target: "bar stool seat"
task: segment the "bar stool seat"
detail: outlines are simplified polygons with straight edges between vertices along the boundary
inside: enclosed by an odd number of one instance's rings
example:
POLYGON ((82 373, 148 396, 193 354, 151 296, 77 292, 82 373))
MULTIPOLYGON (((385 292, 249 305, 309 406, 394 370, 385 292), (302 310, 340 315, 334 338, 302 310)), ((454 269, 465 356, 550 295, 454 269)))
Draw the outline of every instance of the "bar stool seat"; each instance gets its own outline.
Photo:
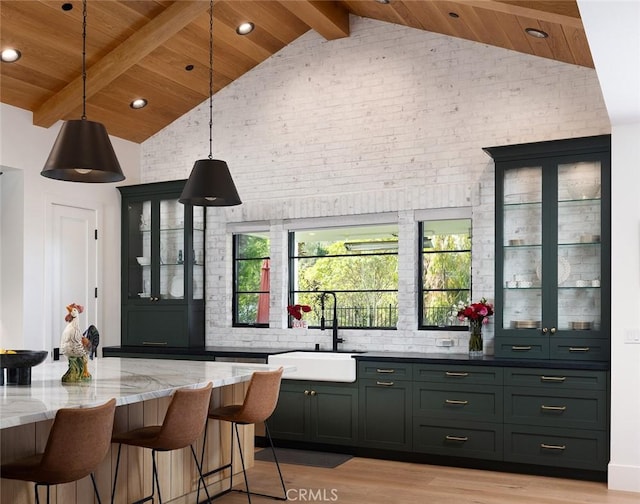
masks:
POLYGON ((193 389, 183 388, 175 391, 164 418, 162 425, 145 426, 127 432, 114 434, 110 441, 118 444, 118 449, 111 501, 113 503, 115 496, 121 449, 122 445, 135 446, 152 449, 152 494, 135 502, 140 503, 151 500, 155 501, 155 494, 156 488, 158 493, 158 503, 162 503, 159 480, 156 462, 156 452, 161 451, 170 451, 184 448, 189 446, 199 475, 199 486, 202 479, 201 465, 197 458, 193 444, 201 435, 206 425, 212 387, 210 382, 204 387, 193 389))
MULTIPOLYGON (((275 409, 278 400, 283 369, 282 367, 272 371, 256 371, 252 375, 243 403, 223 406, 210 411, 208 415, 208 419, 230 422, 232 426, 231 431, 231 453, 230 462, 224 465, 203 474, 204 478, 233 466, 234 438, 234 430, 237 441, 246 488, 246 490, 237 490, 247 494, 248 502, 251 503, 251 495, 258 495, 278 500, 287 500, 286 488, 273 443, 266 420, 270 417, 275 409), (260 422, 264 423, 265 429, 273 454, 283 492, 283 496, 277 496, 250 491, 241 443, 238 429, 238 425, 256 424, 260 422)), ((229 488, 217 494, 213 498, 223 495, 233 490, 233 470, 231 470, 229 488)), ((201 458, 201 464, 204 456, 207 434, 205 429, 205 434, 201 458)))
POLYGON ((38 486, 47 486, 47 503, 49 503, 50 486, 77 481, 90 474, 97 501, 101 503, 93 472, 104 459, 109 450, 113 427, 116 403, 114 398, 103 405, 89 408, 64 408, 57 411, 43 454, 34 455, 0 466, 0 474, 2 478, 34 482, 35 502, 39 504, 38 486))

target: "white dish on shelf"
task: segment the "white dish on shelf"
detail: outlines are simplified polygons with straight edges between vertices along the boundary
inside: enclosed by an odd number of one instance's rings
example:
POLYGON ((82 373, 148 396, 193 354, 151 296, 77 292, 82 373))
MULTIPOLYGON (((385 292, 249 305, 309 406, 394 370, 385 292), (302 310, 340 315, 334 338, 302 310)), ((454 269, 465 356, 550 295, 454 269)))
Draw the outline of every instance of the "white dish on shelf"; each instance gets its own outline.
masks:
POLYGON ((150 265, 151 259, 150 257, 142 256, 140 257, 136 257, 136 259, 139 265, 143 266, 147 266, 150 265))
POLYGON ((169 290, 169 294, 174 298, 180 298, 184 297, 184 283, 182 275, 177 275, 172 278, 170 284, 169 290))
MULTIPOLYGON (((571 267, 569 262, 563 257, 558 257, 558 285, 562 285, 569 277, 571 272, 571 267)), ((542 266, 541 261, 538 261, 536 265, 536 275, 538 280, 542 281, 541 268, 542 266)))

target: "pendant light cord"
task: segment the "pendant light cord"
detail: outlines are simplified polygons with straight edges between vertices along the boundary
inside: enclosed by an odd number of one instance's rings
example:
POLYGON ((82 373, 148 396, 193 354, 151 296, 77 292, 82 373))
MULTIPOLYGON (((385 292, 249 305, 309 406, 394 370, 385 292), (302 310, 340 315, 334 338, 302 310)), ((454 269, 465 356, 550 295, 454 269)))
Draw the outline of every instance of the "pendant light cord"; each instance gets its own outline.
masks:
POLYGON ((209 159, 213 159, 212 152, 212 130, 213 124, 212 117, 213 85, 213 0, 210 0, 210 17, 209 50, 209 111, 210 115, 209 126, 209 159))
POLYGON ((83 0, 83 18, 82 51, 82 81, 83 85, 82 90, 82 114, 81 119, 86 121, 86 40, 87 0, 83 0))

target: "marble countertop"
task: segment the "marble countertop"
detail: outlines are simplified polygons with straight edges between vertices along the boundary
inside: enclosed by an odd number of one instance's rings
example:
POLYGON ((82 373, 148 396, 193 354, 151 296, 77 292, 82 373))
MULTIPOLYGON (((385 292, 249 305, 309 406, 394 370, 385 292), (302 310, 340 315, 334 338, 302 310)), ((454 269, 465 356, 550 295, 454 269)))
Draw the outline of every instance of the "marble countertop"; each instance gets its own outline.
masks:
POLYGON ((0 387, 0 429, 41 421, 54 418, 58 409, 68 407, 88 407, 102 404, 115 396, 118 406, 170 395, 176 388, 205 386, 210 380, 215 388, 248 381, 254 371, 272 369, 278 367, 259 364, 203 361, 127 358, 112 357, 90 360, 89 371, 94 378, 87 383, 62 384, 61 378, 69 366, 65 360, 44 363, 32 368, 32 382, 30 386, 6 385, 0 387))

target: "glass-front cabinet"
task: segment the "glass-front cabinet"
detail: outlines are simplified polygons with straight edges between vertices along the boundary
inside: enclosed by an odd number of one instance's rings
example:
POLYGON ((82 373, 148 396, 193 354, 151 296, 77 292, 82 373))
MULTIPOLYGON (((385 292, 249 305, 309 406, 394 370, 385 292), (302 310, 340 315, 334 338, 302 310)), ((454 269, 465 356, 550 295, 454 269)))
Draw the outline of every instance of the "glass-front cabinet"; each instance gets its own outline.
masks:
POLYGON ((164 346, 204 346, 204 278, 205 208, 181 204, 178 199, 186 181, 182 180, 119 187, 122 198, 122 345, 164 346))
POLYGON ((610 136, 603 136, 489 148, 484 149, 496 160, 496 286, 495 355, 501 357, 608 361, 609 357, 610 241, 610 136))

